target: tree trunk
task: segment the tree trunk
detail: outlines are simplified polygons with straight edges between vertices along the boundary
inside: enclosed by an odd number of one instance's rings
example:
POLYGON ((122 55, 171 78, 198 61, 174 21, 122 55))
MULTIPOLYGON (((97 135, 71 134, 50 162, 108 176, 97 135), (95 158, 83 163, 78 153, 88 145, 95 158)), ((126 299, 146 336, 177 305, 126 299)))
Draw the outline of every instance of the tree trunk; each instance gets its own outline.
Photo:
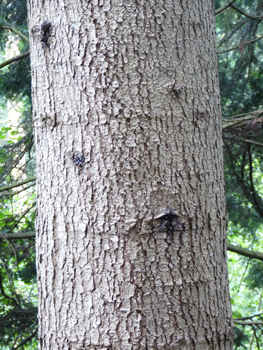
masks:
POLYGON ((37 235, 40 342, 40 350, 137 349, 232 349, 232 327, 226 256, 226 218, 221 137, 220 103, 215 42, 214 9, 210 0, 190 0, 182 2, 175 0, 148 1, 72 0, 36 0, 28 2, 31 49, 33 114, 37 167, 38 216, 36 222, 37 235))

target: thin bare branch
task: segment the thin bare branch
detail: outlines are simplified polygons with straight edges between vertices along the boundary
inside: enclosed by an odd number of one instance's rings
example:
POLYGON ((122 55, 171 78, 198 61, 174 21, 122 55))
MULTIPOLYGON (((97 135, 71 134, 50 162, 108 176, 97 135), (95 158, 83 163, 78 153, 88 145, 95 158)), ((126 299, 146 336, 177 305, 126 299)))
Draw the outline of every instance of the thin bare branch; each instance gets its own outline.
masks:
MULTIPOLYGON (((227 49, 221 51, 217 51, 217 54, 221 54, 224 53, 238 49, 239 49, 240 43, 239 44, 227 49)), ((262 36, 260 36, 254 39, 252 39, 242 43, 243 46, 247 45, 251 43, 253 43, 262 39, 263 38, 263 34, 262 36)))
POLYGON ((232 1, 230 1, 225 5, 220 8, 218 8, 215 12, 216 17, 220 15, 231 7, 231 5, 236 1, 234 0, 232 1))
POLYGON ((235 324, 244 325, 242 326, 247 325, 251 325, 249 326, 256 325, 263 325, 263 322, 261 321, 248 321, 244 322, 240 321, 236 321, 235 319, 233 320, 235 324))
POLYGON ((37 335, 38 330, 35 331, 30 335, 27 337, 16 346, 15 345, 14 349, 17 349, 25 344, 29 341, 34 337, 37 335))
POLYGON ((237 25, 228 36, 223 37, 220 41, 217 47, 219 50, 219 46, 220 47, 235 34, 236 31, 238 30, 245 24, 250 20, 248 19, 245 20, 237 25))
POLYGON ((259 340, 258 339, 256 326, 255 328, 253 324, 252 326, 253 332, 253 334, 256 340, 257 345, 257 349, 260 350, 259 340))
POLYGON ((24 58, 28 56, 29 56, 30 52, 31 51, 28 51, 24 53, 20 55, 19 55, 7 60, 4 62, 0 64, 0 69, 14 62, 24 58))
POLYGON ((234 9, 241 14, 251 19, 260 19, 261 17, 254 16, 247 13, 233 4, 232 2, 230 5, 230 7, 234 9))
POLYGON ((240 137, 233 138, 229 137, 224 137, 224 139, 233 140, 231 141, 238 142, 244 142, 250 144, 254 144, 252 145, 263 147, 263 143, 260 143, 252 140, 240 138, 240 137))
POLYGON ((15 183, 10 185, 4 186, 0 188, 0 192, 1 192, 17 187, 25 184, 29 182, 37 180, 36 179, 35 175, 34 177, 29 178, 25 180, 15 183))
POLYGON ((31 136, 30 141, 26 146, 24 149, 14 161, 9 167, 9 169, 4 176, 3 175, 2 181, 6 178, 17 165, 19 162, 24 156, 28 150, 30 150, 33 144, 33 136, 31 136))
POLYGON ((28 212, 30 212, 31 209, 35 206, 36 206, 36 202, 35 201, 32 205, 23 212, 18 220, 17 219, 16 226, 17 226, 21 220, 25 217, 28 212))
POLYGON ((3 296, 8 299, 12 301, 14 304, 15 305, 19 307, 20 309, 20 306, 18 302, 15 298, 11 297, 5 293, 4 286, 2 281, 2 277, 0 272, 0 290, 3 296))
POLYGON ((252 190, 252 194, 254 201, 256 208, 257 206, 258 211, 263 218, 263 212, 261 207, 259 203, 258 202, 258 196, 255 190, 253 178, 253 161, 252 157, 251 148, 249 144, 248 146, 248 150, 249 168, 249 176, 250 186, 252 190))
POLYGON ((0 198, 4 196, 8 197, 12 197, 24 191, 25 191, 30 188, 34 186, 35 184, 34 183, 30 184, 30 185, 15 192, 8 192, 10 191, 3 192, 0 194, 0 198))
POLYGON ((244 320, 253 319, 254 317, 258 317, 263 315, 263 313, 259 313, 257 314, 245 317, 239 318, 235 318, 235 320, 244 320))

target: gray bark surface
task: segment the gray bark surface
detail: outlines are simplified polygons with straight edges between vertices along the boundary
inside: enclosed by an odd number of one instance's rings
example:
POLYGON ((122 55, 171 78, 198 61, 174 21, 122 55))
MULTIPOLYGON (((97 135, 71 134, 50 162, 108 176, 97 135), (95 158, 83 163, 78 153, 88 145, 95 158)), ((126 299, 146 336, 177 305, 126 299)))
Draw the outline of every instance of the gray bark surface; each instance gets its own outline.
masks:
POLYGON ((226 259, 226 217, 221 136, 221 114, 215 43, 214 9, 210 0, 190 1, 165 0, 151 1, 75 0, 28 0, 32 74, 32 89, 35 145, 36 149, 38 214, 36 223, 39 302, 40 349, 87 350, 94 349, 178 349, 183 350, 232 349, 232 323, 226 259))

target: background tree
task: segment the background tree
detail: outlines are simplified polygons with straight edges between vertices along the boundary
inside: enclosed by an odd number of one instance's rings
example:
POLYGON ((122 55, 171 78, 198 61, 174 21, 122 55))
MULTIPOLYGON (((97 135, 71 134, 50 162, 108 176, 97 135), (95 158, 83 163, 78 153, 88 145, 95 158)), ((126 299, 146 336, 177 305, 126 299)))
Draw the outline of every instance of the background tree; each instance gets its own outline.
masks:
MULTIPOLYGON (((219 60, 219 71, 223 111, 223 133, 225 144, 225 174, 229 220, 228 240, 236 245, 229 244, 228 248, 240 254, 229 253, 229 265, 232 306, 235 318, 245 319, 235 321, 242 323, 237 330, 236 348, 247 346, 252 349, 261 349, 261 311, 262 276, 261 272, 262 250, 260 229, 262 224, 262 217, 257 207, 262 197, 261 162, 261 104, 262 34, 262 5, 260 1, 245 1, 215 1, 219 60)), ((5 177, 1 190, 0 230, 2 235, 1 248, 1 306, 1 346, 7 345, 7 349, 20 346, 26 348, 25 342, 30 339, 29 349, 38 348, 32 342, 31 336, 36 332, 27 325, 36 326, 36 314, 32 317, 32 310, 36 304, 32 303, 32 284, 35 279, 33 262, 34 258, 33 232, 34 207, 27 211, 34 202, 34 195, 27 205, 22 206, 18 196, 27 193, 23 198, 28 198, 34 176, 33 149, 27 147, 26 140, 30 140, 31 134, 30 89, 29 60, 25 63, 28 56, 25 1, 1 1, 1 46, 3 54, 8 49, 10 40, 19 43, 20 54, 16 54, 15 60, 7 60, 3 57, 1 66, 1 78, 2 110, 1 115, 5 115, 7 97, 14 104, 23 100, 23 111, 20 121, 23 128, 8 130, 9 124, 3 124, 0 136, 6 141, 11 137, 10 132, 20 132, 12 137, 11 142, 2 148, 1 164, 4 175, 12 173, 12 165, 18 169, 13 155, 20 156, 26 150, 28 165, 20 176, 5 177), (23 316, 27 317, 28 322, 21 322, 21 312, 16 310, 16 305, 8 297, 16 298, 17 293, 24 306, 29 300, 32 306, 28 313, 23 311, 23 316), (28 138, 23 138, 28 131, 28 138), (29 181, 25 181, 25 174, 29 181)))
MULTIPOLYGON (((227 3, 223 1, 216 1, 216 13, 218 44, 219 70, 222 105, 224 150, 226 190, 227 203, 230 219, 228 233, 228 241, 256 251, 262 251, 262 223, 263 215, 262 168, 262 148, 263 144, 262 133, 262 70, 263 66, 262 59, 263 36, 262 31, 263 6, 261 1, 231 1, 227 3)), ((250 349, 258 349, 262 348, 262 287, 262 256, 257 255, 258 259, 250 260, 256 255, 238 256, 234 254, 229 254, 229 268, 231 285, 232 307, 237 326, 236 330, 237 334, 236 344, 238 349, 248 345, 250 349)), ((247 251, 235 250, 242 254, 247 251)))
POLYGON ((2 57, 0 83, 0 95, 2 110, 0 118, 0 137, 1 141, 0 158, 0 180, 1 184, 0 201, 0 229, 1 233, 0 258, 0 325, 1 329, 0 336, 0 349, 10 349, 25 348, 25 342, 30 349, 36 348, 37 320, 36 314, 37 310, 35 259, 34 237, 30 239, 22 239, 18 236, 16 240, 9 241, 14 232, 26 232, 34 229, 35 207, 34 179, 35 166, 32 133, 29 46, 28 42, 26 1, 1 1, 0 30, 0 41, 2 57), (19 122, 13 117, 14 111, 21 115, 19 122), (14 60, 12 56, 14 50, 16 56, 14 60))

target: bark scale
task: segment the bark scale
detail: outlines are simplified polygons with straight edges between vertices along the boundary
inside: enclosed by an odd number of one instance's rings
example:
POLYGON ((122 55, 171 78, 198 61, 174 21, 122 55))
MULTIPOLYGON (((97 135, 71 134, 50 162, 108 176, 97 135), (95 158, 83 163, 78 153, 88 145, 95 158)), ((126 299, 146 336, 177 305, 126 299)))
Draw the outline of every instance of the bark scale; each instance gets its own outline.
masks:
POLYGON ((220 103, 215 42, 214 9, 210 0, 190 1, 168 0, 149 1, 77 0, 28 0, 32 74, 32 91, 37 170, 38 217, 36 223, 37 234, 40 344, 40 349, 119 349, 123 350, 138 349, 233 349, 232 326, 226 258, 226 216, 221 138, 220 103))

